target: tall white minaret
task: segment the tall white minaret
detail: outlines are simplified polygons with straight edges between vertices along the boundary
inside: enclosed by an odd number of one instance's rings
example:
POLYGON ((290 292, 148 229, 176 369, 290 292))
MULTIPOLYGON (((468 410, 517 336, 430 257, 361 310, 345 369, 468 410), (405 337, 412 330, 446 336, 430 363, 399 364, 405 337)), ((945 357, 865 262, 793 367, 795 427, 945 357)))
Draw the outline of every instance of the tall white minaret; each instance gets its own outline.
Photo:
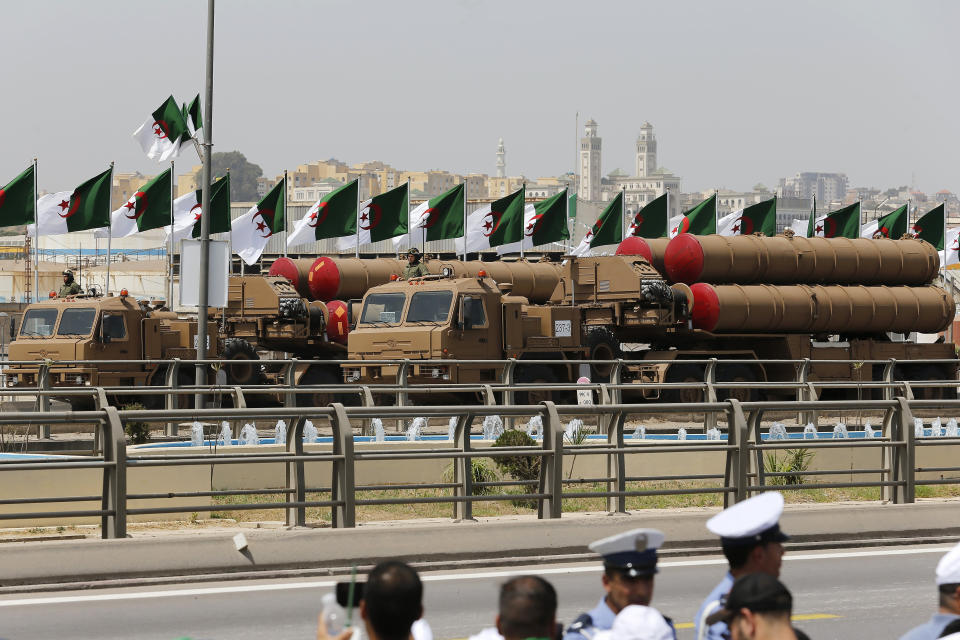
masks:
POLYGON ((636 177, 648 177, 657 171, 657 155, 656 140, 653 131, 653 126, 648 122, 644 122, 642 126, 636 142, 636 177))
POLYGON ((496 167, 497 173, 497 177, 502 178, 506 176, 505 163, 505 151, 503 138, 501 137, 498 144, 496 167))
POLYGON ((591 118, 585 125, 584 135, 580 140, 580 182, 578 194, 581 199, 596 202, 601 200, 601 139, 597 134, 598 124, 591 118))

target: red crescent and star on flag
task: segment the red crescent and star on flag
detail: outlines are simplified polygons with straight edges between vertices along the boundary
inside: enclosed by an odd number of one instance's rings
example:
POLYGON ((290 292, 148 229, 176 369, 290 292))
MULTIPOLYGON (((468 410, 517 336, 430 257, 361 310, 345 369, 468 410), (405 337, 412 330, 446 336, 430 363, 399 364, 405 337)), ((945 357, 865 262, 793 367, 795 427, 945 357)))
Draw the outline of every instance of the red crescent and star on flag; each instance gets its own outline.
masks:
POLYGON ((127 210, 125 217, 132 220, 136 220, 140 218, 147 208, 147 200, 145 192, 139 191, 134 194, 134 195, 124 206, 127 210), (128 214, 132 211, 133 215, 128 214))
POLYGON ((640 227, 644 221, 643 216, 638 213, 635 217, 633 221, 630 226, 630 235, 636 235, 636 232, 639 231, 640 227))
POLYGON ((58 214, 61 218, 65 219, 69 218, 79 210, 81 199, 80 195, 75 191, 71 196, 69 201, 63 199, 58 206, 62 209, 58 214))
POLYGON ((439 216, 433 216, 433 214, 436 210, 436 208, 432 207, 425 210, 422 214, 416 226, 419 228, 423 228, 428 229, 435 225, 439 218, 439 216))
POLYGON ((4 189, 0 189, 0 207, 2 207, 6 196, 4 189))
POLYGON ((684 233, 688 232, 689 228, 689 219, 685 216, 680 223, 672 231, 676 236, 680 233, 684 233))
POLYGON ((492 211, 487 213, 482 220, 481 226, 483 235, 489 237, 496 231, 500 223, 503 213, 492 211))
POLYGON ((529 220, 525 230, 525 236, 531 237, 535 234, 539 227, 542 221, 544 214, 534 214, 529 220))
POLYGON ((308 215, 308 220, 307 225, 310 227, 315 228, 324 222, 327 217, 329 212, 327 211, 328 202, 324 201, 316 204, 311 210, 308 215))
POLYGON ((374 228, 380 223, 382 216, 382 207, 374 203, 370 203, 361 213, 359 221, 359 228, 363 230, 370 230, 374 228))
POLYGON ((202 207, 201 202, 191 207, 190 211, 194 216, 194 222, 199 221, 202 216, 202 211, 198 211, 197 213, 193 214, 194 211, 202 207))
POLYGON ((271 223, 275 214, 274 210, 268 209, 257 209, 250 221, 256 226, 256 230, 261 232, 261 238, 268 238, 273 235, 273 231, 269 227, 266 221, 269 216, 271 223), (263 231, 267 231, 266 235, 262 234, 263 231), (258 216, 260 219, 259 223, 257 220, 258 216))
POLYGON ((160 120, 153 123, 153 133, 160 139, 168 139, 169 128, 168 124, 164 120, 160 120))
POLYGON ((749 218, 741 216, 735 223, 731 230, 735 233, 739 233, 743 235, 748 235, 753 233, 754 227, 752 220, 749 218))

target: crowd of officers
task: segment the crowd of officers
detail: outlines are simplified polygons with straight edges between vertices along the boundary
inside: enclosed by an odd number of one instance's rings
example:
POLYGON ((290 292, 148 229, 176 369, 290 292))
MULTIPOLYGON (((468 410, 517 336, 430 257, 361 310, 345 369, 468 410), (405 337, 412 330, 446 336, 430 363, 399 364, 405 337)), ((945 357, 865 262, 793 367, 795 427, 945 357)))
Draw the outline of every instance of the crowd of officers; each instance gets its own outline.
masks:
MULTIPOLYGON (((603 595, 594 608, 576 618, 565 630, 557 623, 557 592, 547 580, 535 575, 517 576, 501 585, 495 625, 471 636, 469 640, 677 640, 673 621, 652 606, 658 551, 664 541, 664 533, 654 529, 636 529, 591 543, 588 547, 602 557, 604 569, 602 576, 603 595)), ((787 587, 778 580, 787 535, 780 530, 779 521, 784 502, 780 493, 768 492, 734 505, 710 519, 706 527, 719 538, 730 569, 704 600, 693 621, 696 640, 803 640, 810 636, 792 625, 793 598, 787 587)), ((331 637, 321 618, 317 640, 359 640, 364 635, 371 640, 433 640, 429 625, 423 620, 422 585, 416 571, 402 562, 392 561, 377 566, 369 576, 359 609, 362 626, 331 637)), ((960 543, 943 556, 935 569, 939 608, 927 622, 908 631, 900 640, 960 640, 960 543)))

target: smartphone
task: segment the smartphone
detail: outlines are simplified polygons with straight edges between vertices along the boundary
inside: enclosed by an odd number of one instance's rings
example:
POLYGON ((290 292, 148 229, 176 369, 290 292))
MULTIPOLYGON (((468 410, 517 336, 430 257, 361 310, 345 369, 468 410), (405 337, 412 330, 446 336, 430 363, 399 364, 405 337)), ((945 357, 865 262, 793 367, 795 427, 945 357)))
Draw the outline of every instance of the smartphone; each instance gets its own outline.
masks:
MULTIPOLYGON (((336 599, 338 604, 345 608, 347 607, 351 584, 350 582, 340 582, 336 584, 336 599)), ((356 607, 359 601, 363 599, 364 588, 365 582, 357 582, 353 584, 353 601, 349 606, 356 607)))

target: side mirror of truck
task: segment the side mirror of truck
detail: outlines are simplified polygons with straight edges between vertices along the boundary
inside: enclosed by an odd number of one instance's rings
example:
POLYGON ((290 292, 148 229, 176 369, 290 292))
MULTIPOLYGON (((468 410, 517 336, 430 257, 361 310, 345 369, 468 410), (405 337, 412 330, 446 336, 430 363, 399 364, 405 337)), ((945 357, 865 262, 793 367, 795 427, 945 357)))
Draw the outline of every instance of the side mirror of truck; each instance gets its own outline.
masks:
POLYGON ((111 340, 110 335, 105 332, 104 328, 108 320, 111 316, 107 314, 103 314, 101 321, 98 331, 98 339, 101 343, 105 344, 109 344, 111 340))
POLYGON ((9 336, 11 340, 16 339, 16 322, 14 318, 11 318, 9 325, 9 336))
POLYGON ((466 299, 462 299, 460 303, 462 311, 462 325, 463 330, 470 330, 474 327, 475 320, 472 316, 471 309, 471 305, 466 304, 466 299))

